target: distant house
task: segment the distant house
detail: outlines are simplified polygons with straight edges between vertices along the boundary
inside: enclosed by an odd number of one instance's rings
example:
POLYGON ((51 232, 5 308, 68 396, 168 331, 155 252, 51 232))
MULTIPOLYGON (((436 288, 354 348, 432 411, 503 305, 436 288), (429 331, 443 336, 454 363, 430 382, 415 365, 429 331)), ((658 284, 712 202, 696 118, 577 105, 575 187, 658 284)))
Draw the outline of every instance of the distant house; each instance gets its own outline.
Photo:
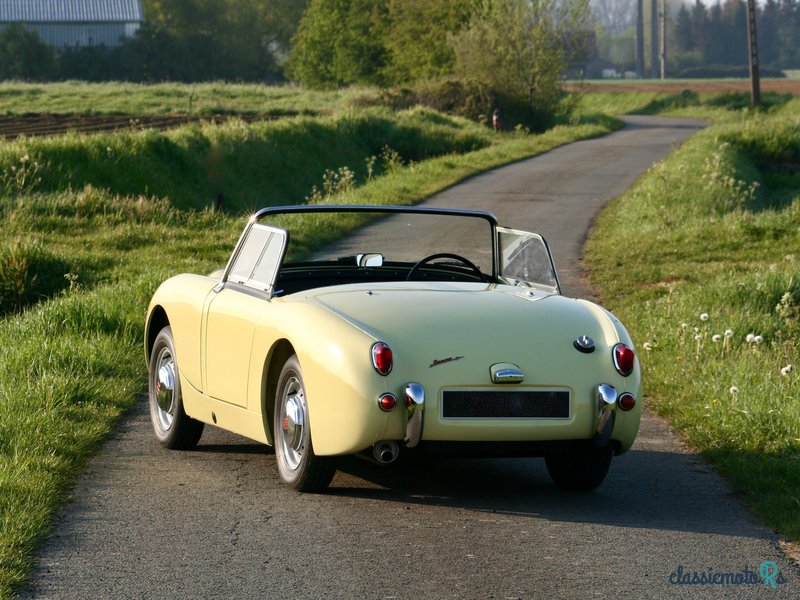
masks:
POLYGON ((108 47, 118 46, 123 38, 133 37, 143 22, 143 13, 141 0, 0 0, 0 29, 11 23, 21 23, 31 30, 36 31, 42 41, 56 48, 96 46, 104 45, 108 47))

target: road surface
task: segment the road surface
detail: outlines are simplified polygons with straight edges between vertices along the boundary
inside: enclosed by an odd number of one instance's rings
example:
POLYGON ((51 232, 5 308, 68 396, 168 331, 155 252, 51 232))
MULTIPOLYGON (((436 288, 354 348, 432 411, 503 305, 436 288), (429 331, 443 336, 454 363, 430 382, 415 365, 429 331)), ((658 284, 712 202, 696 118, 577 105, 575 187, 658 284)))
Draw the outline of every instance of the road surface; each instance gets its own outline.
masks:
MULTIPOLYGON (((476 460, 414 460, 387 468, 356 458, 345 458, 327 494, 299 495, 279 484, 274 455, 266 448, 208 426, 196 452, 169 452, 157 444, 142 400, 80 476, 71 502, 63 509, 47 542, 37 551, 37 566, 22 598, 82 599, 89 598, 282 598, 498 598, 754 598, 799 597, 800 572, 780 550, 776 536, 756 523, 722 479, 701 459, 686 448, 660 419, 646 413, 634 450, 615 459, 605 483, 592 494, 565 494, 553 486, 540 459, 476 460), (776 564, 786 582, 778 585, 677 585, 686 573, 746 575, 772 563, 776 564)), ((600 139, 581 142, 478 176, 433 198, 430 204, 488 209, 509 226, 540 231, 551 240, 566 294, 592 296, 580 275, 581 247, 595 215, 607 201, 625 191, 647 168, 696 130, 696 122, 631 116, 625 129, 600 139)))

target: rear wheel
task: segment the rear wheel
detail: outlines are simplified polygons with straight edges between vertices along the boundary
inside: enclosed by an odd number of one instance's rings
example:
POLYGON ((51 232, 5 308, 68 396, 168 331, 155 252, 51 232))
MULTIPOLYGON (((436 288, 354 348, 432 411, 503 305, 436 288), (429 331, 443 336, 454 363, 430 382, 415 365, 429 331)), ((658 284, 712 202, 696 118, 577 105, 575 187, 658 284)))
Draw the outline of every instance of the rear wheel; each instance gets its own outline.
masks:
POLYGON ((308 411, 302 373, 297 356, 293 355, 285 362, 278 381, 274 419, 275 452, 279 473, 284 483, 301 492, 319 491, 327 487, 335 474, 334 458, 317 456, 314 452, 309 425, 308 411))
POLYGON ((202 435, 204 424, 186 415, 183 406, 179 374, 171 328, 166 326, 159 333, 154 343, 150 357, 148 390, 150 415, 156 437, 166 447, 172 449, 191 449, 196 445, 202 435))
POLYGON ((608 472, 612 458, 613 450, 610 443, 602 448, 586 446, 562 453, 546 455, 545 460, 548 472, 554 482, 559 488, 570 491, 590 491, 599 486, 604 480, 608 472))

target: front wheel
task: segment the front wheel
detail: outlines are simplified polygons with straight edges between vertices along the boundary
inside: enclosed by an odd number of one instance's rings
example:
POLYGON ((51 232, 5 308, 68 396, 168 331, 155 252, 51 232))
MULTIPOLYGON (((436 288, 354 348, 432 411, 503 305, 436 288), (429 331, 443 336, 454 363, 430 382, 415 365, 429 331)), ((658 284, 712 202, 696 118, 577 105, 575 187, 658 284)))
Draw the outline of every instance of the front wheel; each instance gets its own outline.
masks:
POLYGON ((612 458, 613 452, 612 446, 609 444, 601 448, 597 448, 590 446, 583 447, 561 453, 556 453, 545 456, 545 460, 548 472, 551 478, 559 488, 570 491, 590 491, 599 486, 604 480, 608 472, 612 458))
POLYGON ((320 491, 328 486, 335 473, 333 458, 317 456, 314 452, 309 423, 307 403, 301 368, 297 358, 294 354, 285 362, 278 381, 275 406, 274 421, 275 452, 279 473, 284 483, 301 492, 309 492, 320 491))
POLYGON ((178 367, 174 347, 174 342, 170 327, 165 327, 159 333, 154 343, 150 356, 148 390, 150 415, 156 437, 166 447, 172 449, 191 449, 196 445, 202 435, 204 424, 188 416, 184 411, 178 367))

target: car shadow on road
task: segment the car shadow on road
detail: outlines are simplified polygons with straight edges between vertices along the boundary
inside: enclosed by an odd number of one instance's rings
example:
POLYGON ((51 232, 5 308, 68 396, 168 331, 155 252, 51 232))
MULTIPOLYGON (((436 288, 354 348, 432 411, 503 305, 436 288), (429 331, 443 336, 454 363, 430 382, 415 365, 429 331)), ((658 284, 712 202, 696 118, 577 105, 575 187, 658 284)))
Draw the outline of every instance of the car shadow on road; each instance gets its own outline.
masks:
POLYGON ((327 493, 332 496, 378 500, 406 505, 439 505, 502 515, 526 516, 564 522, 584 522, 634 528, 697 532, 738 537, 774 537, 768 530, 754 524, 729 486, 698 455, 644 450, 631 452, 616 459, 606 480, 597 490, 587 493, 571 493, 560 490, 551 482, 542 459, 485 459, 417 458, 386 466, 378 465, 353 457, 341 458, 338 464, 339 474, 327 493))

